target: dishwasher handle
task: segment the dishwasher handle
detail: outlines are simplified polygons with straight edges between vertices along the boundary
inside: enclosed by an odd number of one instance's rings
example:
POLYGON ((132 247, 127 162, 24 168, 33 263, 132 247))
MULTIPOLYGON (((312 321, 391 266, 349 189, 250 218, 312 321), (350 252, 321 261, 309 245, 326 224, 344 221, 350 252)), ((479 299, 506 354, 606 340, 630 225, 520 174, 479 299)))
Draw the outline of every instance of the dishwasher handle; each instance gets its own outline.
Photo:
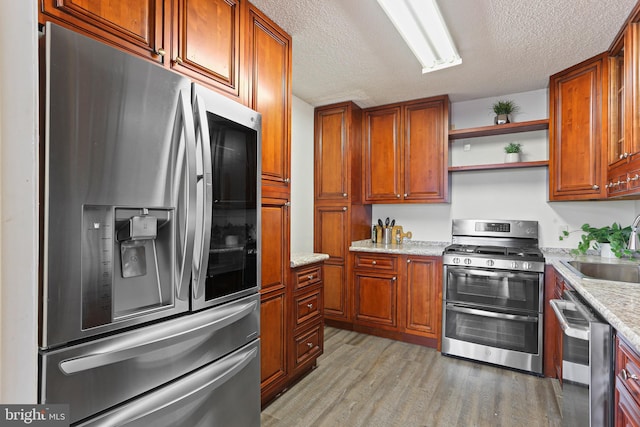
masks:
POLYGON ((558 320, 563 331, 567 336, 586 341, 589 341, 590 337, 589 328, 583 325, 572 324, 567 318, 564 313, 565 310, 579 312, 576 306, 576 304, 570 301, 557 299, 551 299, 549 302, 558 320))

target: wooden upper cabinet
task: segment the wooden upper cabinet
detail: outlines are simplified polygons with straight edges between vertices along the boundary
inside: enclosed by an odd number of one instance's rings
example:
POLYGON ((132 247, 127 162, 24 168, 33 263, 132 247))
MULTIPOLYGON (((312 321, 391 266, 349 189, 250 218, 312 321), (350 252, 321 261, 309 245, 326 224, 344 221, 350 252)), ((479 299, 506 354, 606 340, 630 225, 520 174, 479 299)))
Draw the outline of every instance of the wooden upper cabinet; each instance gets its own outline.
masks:
POLYGON ((399 105, 368 109, 363 112, 364 159, 365 181, 365 202, 401 201, 401 194, 403 186, 401 169, 402 165, 401 116, 401 109, 399 105))
POLYGON ((606 197, 606 149, 608 121, 602 119, 607 117, 608 97, 606 87, 608 75, 608 58, 606 54, 601 54, 566 70, 551 76, 549 87, 550 101, 549 146, 550 164, 549 181, 550 185, 549 200, 574 200, 597 199, 606 197))
POLYGON ((447 96, 440 96, 364 110, 363 128, 364 142, 364 153, 365 201, 371 203, 414 203, 446 202, 448 198, 448 140, 449 102, 447 96))
POLYGON ((250 4, 249 9, 249 24, 247 42, 247 58, 249 101, 249 106, 262 114, 262 174, 263 184, 289 188, 290 174, 290 126, 292 90, 291 85, 291 37, 250 4))
POLYGON ((117 0, 40 0, 39 22, 43 24, 48 20, 74 29, 99 40, 119 47, 123 49, 158 62, 162 63, 165 51, 163 18, 164 10, 164 0, 140 0, 133 2, 117 0))
POLYGON ((317 108, 315 112, 315 154, 314 158, 315 168, 315 200, 323 202, 338 201, 361 201, 360 175, 361 167, 359 154, 360 146, 360 140, 359 136, 361 119, 361 111, 352 101, 329 106, 317 108))
POLYGON ((448 97, 406 104, 404 108, 404 201, 429 201, 442 202, 448 200, 448 97))
POLYGON ((244 0, 173 0, 173 5, 171 18, 172 28, 171 68, 211 87, 226 95, 244 102, 245 97, 241 87, 241 63, 243 52, 241 36, 245 30, 244 7, 244 0))

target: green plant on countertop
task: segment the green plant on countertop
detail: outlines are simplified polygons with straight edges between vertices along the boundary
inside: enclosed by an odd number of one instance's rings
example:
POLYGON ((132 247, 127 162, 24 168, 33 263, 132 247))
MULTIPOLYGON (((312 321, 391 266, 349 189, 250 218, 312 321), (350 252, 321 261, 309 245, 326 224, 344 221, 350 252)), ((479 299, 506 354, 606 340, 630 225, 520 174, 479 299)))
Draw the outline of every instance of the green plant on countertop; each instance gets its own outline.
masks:
POLYGON ((515 103, 514 101, 510 100, 499 100, 492 105, 492 110, 496 115, 511 114, 518 111, 519 107, 515 103))
POLYGON ((520 153, 521 151, 521 144, 519 143, 512 143, 514 142, 510 143, 504 147, 505 153, 520 153))
MULTIPOLYGON (((588 223, 582 224, 581 230, 583 233, 577 249, 572 249, 571 253, 575 255, 586 254, 589 249, 597 249, 599 243, 610 243, 612 252, 619 258, 633 255, 633 251, 627 249, 627 245, 631 232, 631 226, 623 227, 619 224, 614 222, 611 226, 606 226, 598 228, 590 226, 588 223)), ((562 240, 570 235, 569 231, 565 231, 559 236, 559 240, 562 240)))

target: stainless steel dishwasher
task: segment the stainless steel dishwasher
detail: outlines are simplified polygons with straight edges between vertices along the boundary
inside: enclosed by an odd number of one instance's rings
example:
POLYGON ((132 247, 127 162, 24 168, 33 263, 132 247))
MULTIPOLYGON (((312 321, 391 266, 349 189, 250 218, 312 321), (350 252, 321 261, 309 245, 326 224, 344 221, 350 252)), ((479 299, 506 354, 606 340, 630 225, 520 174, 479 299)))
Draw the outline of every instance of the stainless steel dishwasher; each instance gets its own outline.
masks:
POLYGON ((560 323, 563 332, 562 393, 562 414, 564 426, 613 426, 613 342, 611 326, 574 291, 565 289, 562 300, 551 300, 550 303, 560 323))

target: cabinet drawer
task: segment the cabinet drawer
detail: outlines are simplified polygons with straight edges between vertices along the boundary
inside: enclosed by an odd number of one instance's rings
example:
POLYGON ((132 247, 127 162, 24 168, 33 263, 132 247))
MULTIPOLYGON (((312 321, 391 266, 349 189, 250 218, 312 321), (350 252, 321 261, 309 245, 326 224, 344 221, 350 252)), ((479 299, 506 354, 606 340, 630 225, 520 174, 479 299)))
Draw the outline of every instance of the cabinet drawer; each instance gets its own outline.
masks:
POLYGON ((386 256, 363 254, 356 254, 355 259, 355 268, 363 268, 379 270, 392 271, 396 271, 396 267, 397 257, 390 256, 386 256))
POLYGON ((323 346, 323 330, 322 323, 318 323, 312 328, 300 334, 295 337, 295 364, 294 369, 322 354, 323 346))
POLYGON ((616 382, 625 386, 629 393, 634 399, 639 406, 640 404, 640 356, 622 340, 618 337, 617 357, 616 368, 616 382))
POLYGON ((303 268, 295 271, 294 276, 294 288, 298 289, 313 285, 322 282, 322 266, 317 265, 310 268, 303 268))
POLYGON ((295 326, 296 328, 311 320, 321 316, 321 307, 323 306, 322 295, 322 290, 319 288, 314 291, 295 297, 295 326))

